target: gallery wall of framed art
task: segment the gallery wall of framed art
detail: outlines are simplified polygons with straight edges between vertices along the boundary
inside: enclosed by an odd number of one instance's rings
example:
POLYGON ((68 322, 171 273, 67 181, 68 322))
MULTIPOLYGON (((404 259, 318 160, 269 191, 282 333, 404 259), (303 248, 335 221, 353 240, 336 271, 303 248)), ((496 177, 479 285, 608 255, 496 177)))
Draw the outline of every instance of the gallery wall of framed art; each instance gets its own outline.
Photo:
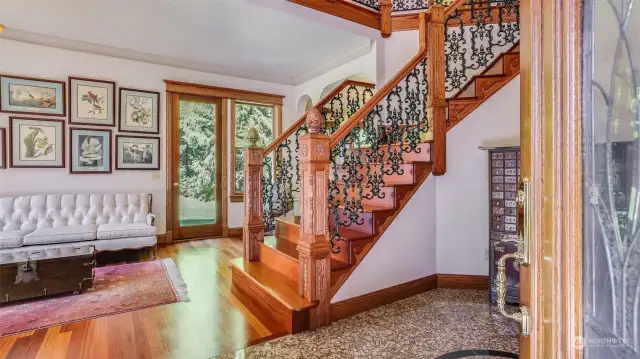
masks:
POLYGON ((127 133, 160 135, 160 92, 122 87, 117 91, 116 81, 69 76, 68 83, 56 80, 12 75, 0 75, 0 113, 48 116, 53 118, 9 116, 9 129, 0 128, 0 169, 15 168, 67 168, 66 153, 69 157, 69 174, 112 174, 113 160, 117 158, 116 170, 160 170, 160 137, 117 135, 119 147, 113 148, 112 135, 118 123, 118 133, 127 133), (67 136, 67 125, 72 126, 81 125, 90 127, 69 127, 67 136))

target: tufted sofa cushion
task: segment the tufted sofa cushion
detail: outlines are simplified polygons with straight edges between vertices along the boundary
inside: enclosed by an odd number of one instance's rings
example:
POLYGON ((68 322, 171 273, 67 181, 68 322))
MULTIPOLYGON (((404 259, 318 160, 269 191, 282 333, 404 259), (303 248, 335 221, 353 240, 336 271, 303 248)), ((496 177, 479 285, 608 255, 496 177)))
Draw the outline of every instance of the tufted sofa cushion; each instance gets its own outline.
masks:
POLYGON ((101 240, 106 239, 132 238, 135 237, 150 237, 156 235, 156 228, 147 224, 137 223, 133 223, 131 224, 103 224, 98 227, 97 238, 101 240))
POLYGON ((0 249, 16 248, 22 246, 23 242, 24 232, 17 230, 8 231, 0 232, 0 249))
POLYGON ((32 245, 41 245, 62 243, 79 242, 92 240, 96 239, 97 226, 93 225, 87 225, 83 226, 73 226, 49 228, 40 228, 28 234, 24 237, 23 244, 27 246, 32 245))
POLYGON ((150 195, 142 193, 130 194, 75 194, 10 197, 0 198, 0 232, 18 230, 28 233, 40 228, 56 228, 70 226, 76 226, 127 223, 145 223, 150 209, 150 195))

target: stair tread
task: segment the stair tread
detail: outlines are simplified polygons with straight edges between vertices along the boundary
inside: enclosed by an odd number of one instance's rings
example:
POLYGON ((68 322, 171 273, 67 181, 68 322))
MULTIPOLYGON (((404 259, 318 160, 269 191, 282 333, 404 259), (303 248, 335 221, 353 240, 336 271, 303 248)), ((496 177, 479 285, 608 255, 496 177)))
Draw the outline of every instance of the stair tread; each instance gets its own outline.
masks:
MULTIPOLYGON (((388 211, 392 211, 395 209, 392 207, 373 205, 363 204, 362 206, 365 213, 366 212, 371 213, 388 211)), ((340 204, 342 205, 339 205, 339 208, 344 208, 344 204, 340 204)))
POLYGON ((298 252, 296 243, 291 242, 286 239, 273 236, 265 236, 263 241, 264 245, 269 247, 297 261, 298 261, 298 252))
MULTIPOLYGON (((282 252, 286 251, 289 256, 297 260, 297 254, 296 243, 292 242, 287 239, 283 238, 278 238, 275 236, 269 236, 265 238, 265 244, 273 248, 275 246, 274 242, 288 242, 281 246, 285 248, 282 252), (290 248, 291 246, 296 250, 295 257, 293 257, 293 250, 290 248)), ((339 233, 340 237, 348 241, 372 238, 375 235, 351 229, 346 227, 340 226, 339 229, 339 233)), ((280 217, 279 219, 290 223, 295 226, 299 226, 299 223, 289 222, 293 220, 293 218, 280 217)))
POLYGON ((298 283, 290 279, 284 275, 272 269, 262 262, 252 262, 246 261, 242 258, 235 258, 230 261, 231 265, 238 270, 244 273, 247 277, 251 279, 282 304, 290 310, 295 311, 305 310, 316 306, 316 304, 307 300, 299 295, 298 283))
POLYGON ((277 221, 286 222, 291 224, 298 225, 300 224, 300 216, 286 215, 288 216, 277 217, 276 219, 277 221))
POLYGON ((374 237, 374 235, 372 234, 362 232, 351 229, 346 227, 340 226, 339 229, 339 234, 341 238, 348 241, 366 239, 374 237))

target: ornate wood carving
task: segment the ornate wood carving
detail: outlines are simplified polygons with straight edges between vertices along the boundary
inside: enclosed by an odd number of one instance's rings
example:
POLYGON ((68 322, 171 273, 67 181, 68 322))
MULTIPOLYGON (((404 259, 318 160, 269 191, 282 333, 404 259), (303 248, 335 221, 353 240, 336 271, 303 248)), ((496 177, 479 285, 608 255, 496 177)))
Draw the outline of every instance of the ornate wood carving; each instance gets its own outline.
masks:
MULTIPOLYGON (((328 206, 329 142, 330 138, 324 134, 316 133, 312 133, 300 137, 301 154, 300 158, 301 184, 301 207, 300 236, 297 248, 299 252, 300 265, 300 295, 311 301, 318 301, 318 306, 310 310, 310 329, 328 325, 330 321, 329 309, 330 299, 330 261, 331 245, 329 240, 327 224, 328 212, 328 206)), ((317 127, 314 122, 313 111, 308 117, 307 125, 311 129, 317 127)))
POLYGON ((259 258, 259 242, 264 240, 264 226, 262 202, 262 185, 263 149, 251 146, 248 148, 244 149, 244 172, 245 180, 244 205, 243 231, 244 259, 250 261, 257 261, 259 258))

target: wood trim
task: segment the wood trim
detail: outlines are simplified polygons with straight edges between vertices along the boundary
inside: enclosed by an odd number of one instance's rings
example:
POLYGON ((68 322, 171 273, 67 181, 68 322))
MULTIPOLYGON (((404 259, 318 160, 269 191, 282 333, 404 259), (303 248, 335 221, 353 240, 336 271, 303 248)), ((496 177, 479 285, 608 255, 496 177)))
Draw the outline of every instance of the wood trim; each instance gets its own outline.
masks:
POLYGON ((380 290, 355 297, 331 304, 330 308, 331 318, 332 322, 394 302, 406 298, 431 290, 436 289, 438 285, 438 279, 436 274, 380 290))
POLYGON ((243 228, 241 227, 237 227, 239 228, 228 228, 228 232, 227 236, 230 237, 242 237, 243 235, 243 228))
POLYGON ((160 244, 164 244, 168 243, 167 240, 167 235, 165 234, 159 234, 155 237, 157 237, 157 242, 160 244))
POLYGON ((233 195, 229 195, 229 201, 232 203, 240 203, 244 202, 244 197, 243 195, 235 194, 231 194, 233 195))
POLYGON ((431 6, 429 13, 429 20, 426 26, 427 50, 428 56, 426 62, 426 67, 427 77, 430 81, 429 89, 426 99, 427 112, 432 122, 433 140, 431 149, 433 161, 433 174, 437 176, 446 174, 446 123, 447 117, 446 110, 447 106, 446 99, 446 91, 445 87, 446 79, 445 36, 445 25, 444 8, 441 6, 431 6))
POLYGON ((355 4, 346 0, 288 0, 291 2, 300 5, 359 24, 365 26, 378 30, 381 30, 381 14, 373 10, 355 4))
POLYGON ((392 30, 392 0, 380 0, 381 27, 380 28, 382 38, 387 38, 391 36, 392 30))
MULTIPOLYGON (((544 123, 544 106, 543 41, 542 0, 521 0, 520 7, 521 17, 520 30, 521 28, 520 67, 521 84, 520 91, 521 101, 520 105, 521 117, 520 131, 521 153, 521 177, 530 179, 532 197, 530 201, 530 239, 531 263, 528 267, 520 266, 520 305, 528 307, 532 320, 530 337, 520 336, 520 357, 524 359, 532 359, 555 356, 550 354, 545 357, 542 344, 543 312, 538 295, 545 295, 542 290, 541 273, 543 266, 541 245, 545 224, 552 226, 553 220, 546 224, 543 212, 545 198, 548 194, 544 192, 544 182, 553 182, 553 177, 544 178, 542 158, 543 153, 544 123)), ((551 288, 548 289, 549 295, 553 295, 551 288)), ((553 158, 548 166, 553 167, 553 158)), ((551 34, 550 39, 556 37, 551 34)), ((553 344, 549 343, 550 350, 553 344)))
MULTIPOLYGON (((375 84, 361 81, 349 80, 345 80, 332 91, 319 101, 314 107, 320 111, 327 104, 339 93, 347 86, 351 85, 360 86, 371 88, 375 88, 375 84)), ((305 113, 285 131, 278 136, 270 145, 266 147, 264 154, 265 157, 276 149, 279 145, 281 143, 290 136, 303 125, 306 119, 306 113, 305 113)))
POLYGON ((437 288, 461 289, 482 290, 489 290, 489 277, 482 275, 472 275, 450 274, 437 274, 437 288))
POLYGON ((222 213, 222 235, 226 237, 228 234, 228 207, 229 205, 226 199, 229 191, 228 183, 228 175, 229 169, 228 165, 229 161, 228 143, 229 139, 228 133, 229 113, 229 100, 225 99, 222 99, 221 107, 222 119, 221 127, 222 139, 220 149, 222 153, 221 165, 222 169, 221 179, 222 193, 221 199, 222 213))
POLYGON ((7 150, 6 129, 4 128, 0 128, 0 143, 2 155, 0 155, 0 169, 4 169, 8 168, 7 157, 7 153, 6 155, 7 150))
POLYGON ((356 126, 396 87, 415 67, 419 65, 426 55, 426 48, 420 50, 394 77, 377 92, 372 97, 372 98, 353 115, 331 136, 330 147, 333 148, 337 144, 356 126))
POLYGON ((279 95, 253 91, 221 87, 209 85, 183 82, 171 80, 164 80, 166 87, 166 91, 170 92, 220 98, 225 99, 233 99, 245 101, 277 105, 282 105, 283 101, 284 95, 279 95))
POLYGON ((173 239, 172 235, 173 223, 173 178, 172 165, 174 157, 172 144, 173 142, 173 129, 172 122, 173 116, 174 96, 178 96, 167 91, 166 96, 165 139, 166 155, 165 172, 166 170, 166 189, 165 218, 167 243, 171 243, 173 239))

